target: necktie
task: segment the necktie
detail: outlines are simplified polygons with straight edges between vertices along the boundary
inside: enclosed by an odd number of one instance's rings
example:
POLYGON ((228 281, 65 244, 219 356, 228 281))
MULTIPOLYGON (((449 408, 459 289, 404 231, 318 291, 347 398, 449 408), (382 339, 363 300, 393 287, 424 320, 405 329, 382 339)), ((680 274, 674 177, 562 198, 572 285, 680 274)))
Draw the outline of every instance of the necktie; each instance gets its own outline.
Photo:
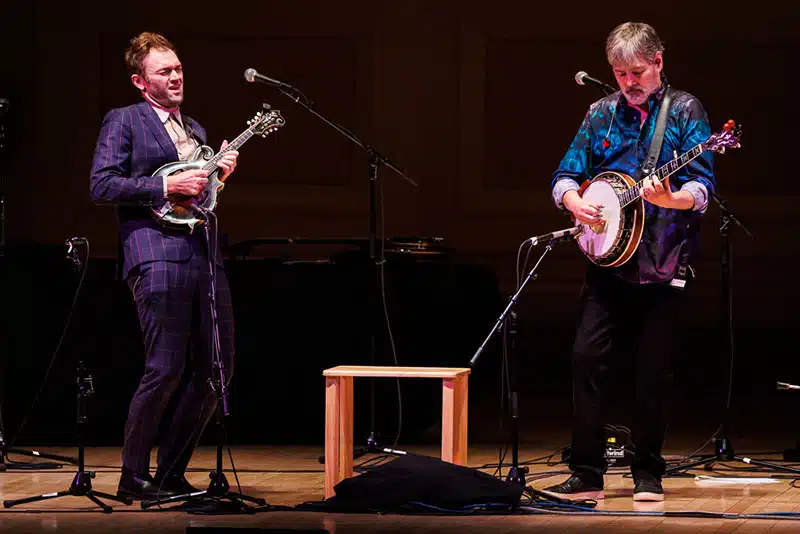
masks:
POLYGON ((175 145, 181 161, 185 161, 190 159, 196 147, 195 141, 187 135, 177 118, 174 114, 170 114, 169 118, 167 121, 167 129, 171 138, 175 145))

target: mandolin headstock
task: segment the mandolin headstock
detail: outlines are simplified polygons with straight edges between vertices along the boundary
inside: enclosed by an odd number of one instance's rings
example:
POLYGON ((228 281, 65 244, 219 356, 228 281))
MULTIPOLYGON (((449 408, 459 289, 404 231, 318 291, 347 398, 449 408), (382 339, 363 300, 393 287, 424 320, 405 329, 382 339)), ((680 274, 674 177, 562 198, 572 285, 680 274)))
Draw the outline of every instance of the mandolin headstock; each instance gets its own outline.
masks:
POLYGON ((253 118, 246 122, 255 135, 260 135, 265 137, 285 124, 285 120, 282 116, 279 110, 272 110, 270 105, 265 103, 262 110, 258 111, 253 118))

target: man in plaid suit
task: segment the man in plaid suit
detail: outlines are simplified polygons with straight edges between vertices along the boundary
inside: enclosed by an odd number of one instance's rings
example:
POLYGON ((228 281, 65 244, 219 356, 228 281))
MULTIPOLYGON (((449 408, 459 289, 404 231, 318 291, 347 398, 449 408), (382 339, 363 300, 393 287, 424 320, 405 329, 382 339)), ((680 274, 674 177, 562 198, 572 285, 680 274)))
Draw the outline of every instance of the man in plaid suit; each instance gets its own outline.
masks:
MULTIPOLYGON (((196 491, 183 476, 196 444, 216 406, 216 398, 207 380, 215 376, 212 358, 212 321, 209 298, 211 277, 208 248, 203 227, 193 233, 163 227, 152 217, 150 207, 164 202, 167 194, 198 195, 208 182, 205 170, 188 170, 166 177, 151 174, 166 163, 188 159, 196 147, 207 142, 204 128, 180 112, 183 95, 183 71, 173 45, 162 35, 146 32, 133 39, 124 56, 134 85, 141 92, 143 102, 109 111, 102 123, 91 168, 90 189, 94 203, 117 205, 123 249, 122 274, 132 292, 139 317, 145 349, 145 372, 131 403, 124 436, 122 472, 118 492, 141 500, 196 491), (150 454, 170 400, 176 409, 163 426, 167 429, 160 442, 155 478, 150 475, 150 454)), ((227 381, 233 372, 233 319, 230 292, 217 246, 213 250, 220 353, 227 381)), ((223 182, 234 170, 238 152, 232 151, 219 162, 223 182)))

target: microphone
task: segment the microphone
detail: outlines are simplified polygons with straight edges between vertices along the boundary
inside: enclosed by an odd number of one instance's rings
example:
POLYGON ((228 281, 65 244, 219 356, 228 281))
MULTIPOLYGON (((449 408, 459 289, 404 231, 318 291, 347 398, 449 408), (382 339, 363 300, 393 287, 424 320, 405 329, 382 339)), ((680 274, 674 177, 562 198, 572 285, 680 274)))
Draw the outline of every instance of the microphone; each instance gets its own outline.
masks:
POLYGON ((244 77, 248 82, 252 82, 259 81, 259 82, 278 87, 292 88, 292 86, 280 81, 261 74, 252 68, 248 68, 244 73, 244 77))
POLYGON ((588 83, 599 87, 605 91, 609 94, 616 92, 616 89, 605 83, 599 80, 589 76, 585 71, 580 71, 575 74, 575 79, 576 83, 583 86, 588 83))
POLYGON ((582 226, 576 226, 571 228, 529 238, 531 242, 531 246, 535 246, 542 241, 559 240, 573 237, 581 233, 583 229, 582 226))
POLYGON ((800 390, 800 386, 795 385, 783 382, 777 382, 777 390, 790 390, 788 389, 796 390, 800 390))
POLYGON ((68 252, 70 252, 75 245, 81 243, 85 243, 87 242, 87 238, 83 237, 72 237, 65 240, 65 246, 66 244, 69 248, 68 252))
POLYGON ((73 268, 77 271, 81 269, 82 265, 78 253, 76 245, 88 243, 88 240, 84 237, 72 237, 65 240, 65 245, 69 248, 67 249, 66 258, 71 260, 73 264, 73 268))

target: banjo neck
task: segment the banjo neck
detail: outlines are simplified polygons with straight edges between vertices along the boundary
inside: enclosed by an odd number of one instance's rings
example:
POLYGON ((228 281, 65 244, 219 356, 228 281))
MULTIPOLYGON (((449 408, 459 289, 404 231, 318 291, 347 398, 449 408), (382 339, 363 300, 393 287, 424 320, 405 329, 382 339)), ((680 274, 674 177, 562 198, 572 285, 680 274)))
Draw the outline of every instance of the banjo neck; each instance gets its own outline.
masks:
MULTIPOLYGON (((624 173, 608 170, 599 174, 592 180, 585 182, 579 191, 581 197, 594 204, 602 204, 604 208, 602 222, 595 224, 580 223, 579 232, 576 236, 576 240, 582 252, 596 265, 603 267, 619 267, 634 257, 642 238, 645 226, 645 203, 640 199, 643 180, 636 182, 632 176, 624 173)), ((692 148, 680 156, 675 155, 674 159, 651 173, 648 177, 661 182, 705 152, 724 153, 727 148, 740 148, 741 126, 730 120, 723 127, 723 131, 712 135, 704 142, 692 148)))
MULTIPOLYGON (((675 158, 662 166, 644 179, 648 178, 656 179, 661 182, 699 156, 704 152, 704 147, 702 142, 682 155, 675 158)), ((625 207, 636 200, 641 196, 641 188, 644 180, 642 179, 619 196, 621 207, 625 207)))

